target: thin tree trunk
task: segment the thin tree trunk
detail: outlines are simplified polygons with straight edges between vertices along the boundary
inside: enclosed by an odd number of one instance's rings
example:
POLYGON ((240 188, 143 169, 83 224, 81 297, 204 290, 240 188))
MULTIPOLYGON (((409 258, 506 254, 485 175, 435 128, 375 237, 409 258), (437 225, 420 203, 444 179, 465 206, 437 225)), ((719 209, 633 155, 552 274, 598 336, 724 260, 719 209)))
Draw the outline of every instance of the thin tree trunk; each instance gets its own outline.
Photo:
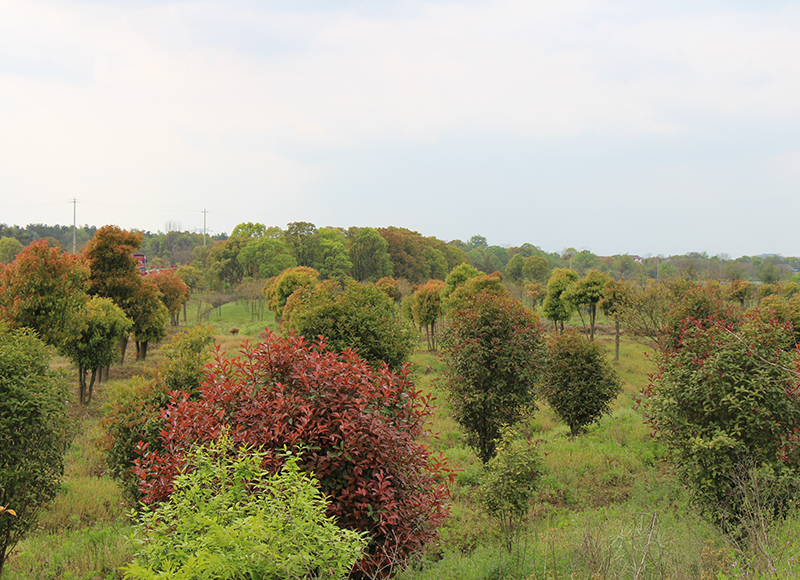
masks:
POLYGON ((86 387, 86 370, 80 365, 78 369, 79 391, 79 405, 85 405, 86 387))
POLYGON ((87 399, 85 405, 89 405, 91 403, 93 392, 93 385, 94 387, 97 372, 97 368, 93 368, 91 372, 91 377, 90 382, 88 388, 88 392, 87 399))
POLYGON ((615 356, 614 361, 617 362, 619 361, 620 341, 620 322, 617 318, 615 321, 615 356))
POLYGON ((120 359, 120 365, 123 365, 127 348, 129 338, 127 335, 119 339, 120 359))

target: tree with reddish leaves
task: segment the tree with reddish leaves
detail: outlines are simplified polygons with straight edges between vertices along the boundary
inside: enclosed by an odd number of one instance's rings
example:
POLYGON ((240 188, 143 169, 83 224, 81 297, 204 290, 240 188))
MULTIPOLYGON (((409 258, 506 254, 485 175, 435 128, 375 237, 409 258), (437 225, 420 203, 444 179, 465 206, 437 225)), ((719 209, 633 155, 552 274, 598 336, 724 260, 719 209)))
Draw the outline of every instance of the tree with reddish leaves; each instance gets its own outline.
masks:
POLYGON ((190 291, 189 287, 178 275, 175 271, 166 270, 148 277, 158 286, 159 296, 169 313, 172 326, 178 326, 180 312, 188 300, 190 295, 190 291))
POLYGON ((28 327, 34 329, 47 344, 61 348, 72 334, 73 319, 88 300, 86 293, 88 282, 89 272, 85 265, 75 256, 65 253, 62 249, 49 247, 46 241, 41 240, 28 245, 0 274, 0 318, 6 319, 11 327, 28 327))
MULTIPOLYGON (((136 303, 142 282, 133 253, 138 249, 142 242, 143 235, 138 232, 130 232, 113 225, 106 225, 99 229, 84 248, 83 255, 90 269, 90 279, 89 294, 109 298, 118 306, 136 323, 136 303)), ((120 339, 120 347, 121 361, 124 362, 128 339, 127 335, 120 339)))
POLYGON ((175 392, 163 415, 166 424, 161 434, 162 449, 153 452, 144 445, 133 469, 141 481, 140 490, 145 504, 164 500, 172 493, 174 477, 184 465, 185 455, 192 446, 214 440, 227 428, 236 448, 242 444, 270 450, 264 468, 277 472, 284 458, 279 451, 285 447, 302 455, 301 468, 315 474, 330 502, 329 512, 343 528, 368 532, 371 540, 367 556, 357 564, 358 573, 367 577, 388 576, 412 554, 433 538, 437 527, 447 515, 447 478, 453 474, 446 464, 418 442, 430 411, 430 398, 422 395, 409 379, 407 366, 397 373, 373 367, 353 352, 336 353, 329 351, 323 341, 312 344, 299 337, 282 338, 267 331, 261 344, 246 348, 243 358, 229 359, 220 354, 209 370, 198 400, 191 400, 188 394, 175 392))

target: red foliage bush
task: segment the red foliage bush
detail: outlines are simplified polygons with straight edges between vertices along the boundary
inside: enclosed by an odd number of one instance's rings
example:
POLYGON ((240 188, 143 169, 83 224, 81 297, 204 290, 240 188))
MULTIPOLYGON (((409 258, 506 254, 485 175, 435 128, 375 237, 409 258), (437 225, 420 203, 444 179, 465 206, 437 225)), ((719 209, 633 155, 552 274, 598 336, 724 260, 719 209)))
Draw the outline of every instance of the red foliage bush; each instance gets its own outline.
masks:
MULTIPOLYGON (((172 392, 172 401, 163 414, 166 422, 160 451, 149 451, 144 444, 134 469, 141 481, 140 488, 144 503, 162 501, 170 495, 175 474, 181 469, 186 451, 193 445, 208 442, 218 437, 223 428, 229 429, 233 443, 278 450, 284 447, 302 452, 302 469, 313 472, 331 501, 329 512, 341 527, 369 532, 372 539, 367 555, 357 567, 368 576, 385 575, 433 537, 438 524, 447 516, 448 476, 452 479, 452 470, 417 441, 423 433, 431 402, 409 380, 407 366, 396 374, 385 368, 375 369, 353 352, 335 353, 327 351, 322 341, 311 344, 301 337, 282 338, 267 331, 263 342, 254 347, 246 345, 242 357, 231 359, 219 355, 209 369, 198 400, 190 400, 186 394, 172 392)), ((270 453, 266 469, 277 470, 283 460, 280 453, 270 453)))

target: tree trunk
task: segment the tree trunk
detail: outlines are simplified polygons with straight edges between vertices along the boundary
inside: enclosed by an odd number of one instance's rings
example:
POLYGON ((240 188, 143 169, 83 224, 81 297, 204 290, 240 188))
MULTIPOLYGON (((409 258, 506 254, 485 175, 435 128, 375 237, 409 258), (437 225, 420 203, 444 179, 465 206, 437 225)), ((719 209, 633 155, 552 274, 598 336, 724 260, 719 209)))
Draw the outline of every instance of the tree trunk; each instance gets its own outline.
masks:
POLYGON ((142 342, 137 341, 137 361, 144 361, 146 358, 148 345, 148 341, 140 341, 142 342))
POLYGON ((79 390, 79 405, 85 405, 86 387, 86 371, 83 367, 79 366, 78 370, 79 390))
POLYGON ((615 321, 615 356, 614 361, 617 362, 619 361, 620 341, 620 323, 617 318, 615 321))
POLYGON ((590 341, 593 341, 594 337, 595 328, 596 312, 596 305, 592 304, 590 307, 589 315, 590 319, 590 341))
POLYGON ((88 386, 88 390, 85 405, 89 405, 91 403, 93 392, 93 388, 96 379, 97 369, 93 368, 91 372, 91 377, 90 382, 88 386))
POLYGON ((120 360, 120 365, 124 364, 124 361, 128 343, 130 337, 126 336, 119 338, 120 360))

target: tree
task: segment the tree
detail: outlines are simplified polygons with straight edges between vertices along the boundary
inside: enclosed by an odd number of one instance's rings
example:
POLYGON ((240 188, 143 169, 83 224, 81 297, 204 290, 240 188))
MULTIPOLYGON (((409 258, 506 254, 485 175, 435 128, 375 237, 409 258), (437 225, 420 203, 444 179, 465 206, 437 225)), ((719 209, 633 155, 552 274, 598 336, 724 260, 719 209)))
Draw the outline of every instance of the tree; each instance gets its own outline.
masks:
POLYGON ((526 258, 523 265, 523 274, 524 278, 544 284, 548 278, 550 271, 550 264, 546 257, 540 256, 531 256, 526 258))
POLYGON ((288 245, 297 263, 301 267, 312 267, 315 259, 318 239, 316 226, 312 223, 306 222, 293 222, 287 224, 287 228, 284 233, 284 239, 288 245))
POLYGON ((678 299, 665 281, 648 280, 644 285, 629 285, 621 305, 621 309, 617 314, 621 322, 628 330, 632 336, 648 341, 654 346, 660 346, 668 333, 668 327, 667 316, 674 307, 678 299))
MULTIPOLYGON (((470 279, 480 276, 481 272, 476 268, 466 263, 462 263, 453 268, 445 279, 445 285, 442 290, 442 299, 447 302, 450 295, 459 287, 464 285, 470 279)), ((445 308, 447 308, 446 303, 445 308)))
POLYGON ((6 320, 11 327, 26 327, 34 329, 47 344, 60 348, 71 334, 74 317, 88 299, 87 294, 89 271, 79 258, 56 248, 51 248, 42 240, 29 245, 0 274, 0 317, 6 320))
POLYGON ((120 338, 128 335, 133 324, 126 316, 124 312, 109 299, 95 296, 79 310, 72 327, 72 336, 67 339, 61 350, 78 367, 79 391, 79 401, 81 405, 90 405, 92 398, 94 385, 99 370, 109 366, 119 357, 117 346, 120 338), (90 372, 90 377, 87 385, 87 376, 90 372))
POLYGON ((657 354, 659 369, 644 393, 645 412, 657 435, 667 446, 680 477, 685 481, 705 516, 728 532, 747 533, 739 527, 747 516, 745 498, 755 490, 749 488, 751 482, 766 478, 770 484, 763 489, 765 504, 772 513, 760 514, 769 517, 785 513, 789 501, 796 493, 800 466, 796 452, 797 426, 800 422, 800 374, 798 370, 798 355, 790 327, 775 320, 762 321, 755 312, 737 321, 687 318, 683 322, 677 341, 657 354))
POLYGON ((603 293, 603 296, 599 304, 605 315, 613 319, 615 324, 615 351, 614 362, 619 362, 620 344, 620 323, 624 307, 632 290, 629 284, 623 281, 616 281, 611 277, 606 283, 603 293))
POLYGON ((414 320, 417 325, 425 328, 428 350, 436 350, 436 341, 435 326, 437 321, 443 314, 443 309, 441 296, 441 292, 445 284, 442 280, 431 280, 426 284, 419 286, 409 298, 411 301, 411 309, 414 320))
MULTIPOLYGON (((136 323, 136 313, 134 304, 142 282, 142 277, 139 272, 133 254, 142 243, 142 234, 123 230, 117 226, 107 225, 99 229, 84 248, 83 255, 90 269, 90 279, 89 294, 109 298, 126 313, 128 317, 136 323)), ((128 336, 120 338, 120 361, 123 362, 127 348, 128 336)))
POLYGON ((564 299, 570 302, 577 308, 585 305, 588 311, 590 330, 590 340, 594 340, 595 324, 598 304, 602 299, 606 284, 611 279, 608 275, 595 269, 591 269, 582 279, 576 281, 569 285, 563 295, 564 299))
POLYGON ((319 272, 322 279, 337 278, 347 276, 352 268, 352 263, 349 258, 345 245, 345 238, 343 233, 338 229, 326 227, 318 229, 317 236, 316 253, 314 261, 314 266, 319 272))
POLYGON ((561 420, 569 426, 573 438, 608 411, 611 402, 615 399, 621 388, 621 383, 613 369, 607 362, 601 347, 574 331, 552 335, 548 339, 548 359, 544 367, 541 393, 561 420))
POLYGON ((4 514, 0 517, 0 576, 7 554, 35 524, 39 510, 57 495, 64 470, 64 455, 70 439, 70 420, 65 401, 69 395, 65 376, 50 369, 50 356, 48 347, 28 329, 9 330, 0 323, 0 467, 0 506, 13 510, 16 515, 4 514))
POLYGON ((171 403, 164 415, 166 425, 161 431, 162 447, 157 451, 144 450, 135 470, 140 479, 144 502, 150 505, 167 499, 173 490, 175 478, 192 448, 216 440, 227 427, 235 448, 242 446, 264 449, 266 456, 261 465, 273 474, 286 462, 282 449, 300 454, 299 468, 319 479, 321 490, 330 500, 327 515, 336 517, 339 527, 368 533, 370 543, 365 556, 355 569, 372 577, 387 576, 434 537, 435 530, 447 515, 447 467, 418 442, 431 411, 429 399, 422 396, 409 379, 405 367, 399 374, 373 367, 356 354, 332 352, 322 341, 312 345, 300 337, 281 338, 267 331, 261 344, 247 348, 243 356, 231 360, 221 357, 210 367, 198 400, 193 401, 186 395, 173 394, 171 403))
POLYGON ((544 314, 547 319, 553 322, 555 328, 559 326, 562 333, 564 330, 564 324, 572 315, 574 308, 573 304, 563 296, 570 285, 578 279, 578 274, 573 270, 565 268, 557 268, 552 273, 547 288, 547 294, 543 306, 544 314))
POLYGON ((418 336, 408 322, 398 317, 394 302, 374 285, 360 285, 353 281, 327 281, 318 285, 305 287, 294 292, 287 301, 283 321, 284 328, 312 340, 324 335, 328 347, 336 351, 353 350, 370 363, 377 366, 386 363, 391 369, 399 369, 410 357, 418 336))
POLYGON ((24 248, 23 244, 14 238, 8 237, 0 237, 0 264, 7 264, 13 261, 17 254, 19 254, 24 248))
POLYGON ((110 298, 124 310, 136 291, 141 278, 133 254, 142 244, 142 234, 137 232, 129 232, 111 224, 99 229, 84 249, 84 256, 90 269, 90 294, 110 298))
POLYGON ((446 366, 444 382, 453 408, 454 417, 466 432, 468 441, 485 465, 495 454, 496 446, 502 425, 512 425, 535 406, 534 386, 539 376, 543 356, 542 329, 536 316, 511 297, 482 292, 469 298, 464 309, 452 316, 450 325, 444 330, 441 341, 443 347, 442 358, 446 366))
POLYGON ((211 250, 208 256, 208 270, 212 278, 218 283, 219 287, 233 287, 240 283, 245 274, 242 264, 239 259, 239 255, 243 248, 250 242, 250 238, 239 236, 234 237, 230 237, 226 240, 217 242, 211 250))
POLYGON ((352 274, 354 279, 358 281, 368 281, 373 282, 385 277, 391 277, 393 273, 392 263, 388 251, 388 242, 374 228, 364 227, 349 231, 350 239, 349 255, 352 262, 352 274))
POLYGON ((392 277, 384 277, 375 282, 376 287, 386 294, 394 303, 398 303, 402 297, 399 287, 398 281, 392 277))
POLYGON ((518 284, 522 282, 524 278, 524 272, 523 274, 525 260, 521 254, 515 253, 511 258, 507 264, 505 270, 505 277, 511 281, 518 284))
POLYGON ((497 296, 502 296, 511 297, 511 293, 502 281, 502 275, 498 272, 491 274, 481 274, 467 280, 452 292, 443 303, 446 312, 453 314, 467 307, 471 298, 479 293, 484 292, 497 296))
POLYGON ((240 251, 237 258, 247 276, 264 279, 279 275, 284 270, 296 267, 297 263, 284 240, 267 237, 261 237, 249 241, 240 251))
POLYGON ((150 280, 155 283, 158 288, 159 298, 169 312, 170 321, 173 326, 179 326, 179 316, 181 310, 189 299, 190 293, 190 288, 183 281, 176 272, 170 270, 166 270, 153 275, 149 276, 150 280))
POLYGON ((264 287, 264 294, 268 303, 268 307, 275 313, 276 319, 281 319, 287 300, 293 292, 302 287, 310 287, 319 284, 319 274, 316 270, 307 267, 299 266, 299 267, 288 269, 283 272, 273 280, 266 283, 264 287))
POLYGON ((268 234, 268 228, 263 223, 257 222, 244 222, 235 226, 231 233, 231 237, 260 238, 266 237, 268 234))
POLYGON ((135 295, 130 303, 129 310, 133 323, 133 332, 136 343, 136 360, 145 360, 149 343, 163 340, 166 335, 166 328, 169 316, 169 312, 159 298, 159 289, 155 282, 144 278, 140 284, 135 295))

